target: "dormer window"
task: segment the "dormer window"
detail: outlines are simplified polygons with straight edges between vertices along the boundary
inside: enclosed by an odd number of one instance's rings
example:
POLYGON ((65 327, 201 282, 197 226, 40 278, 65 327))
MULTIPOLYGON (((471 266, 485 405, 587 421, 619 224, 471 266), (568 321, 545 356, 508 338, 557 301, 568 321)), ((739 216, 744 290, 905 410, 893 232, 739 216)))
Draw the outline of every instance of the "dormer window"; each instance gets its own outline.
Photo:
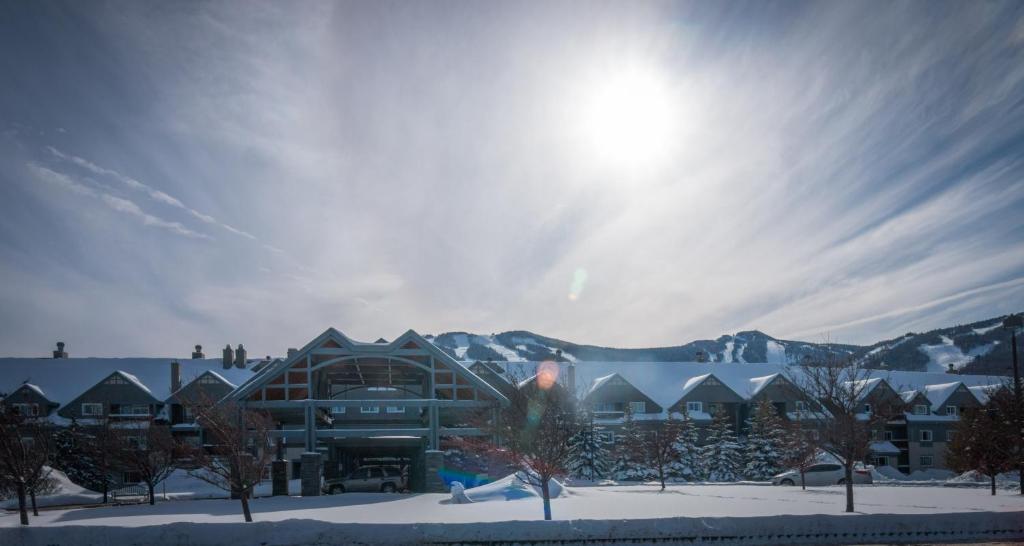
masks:
POLYGON ((949 416, 957 416, 958 414, 958 407, 953 405, 948 405, 950 406, 946 406, 946 415, 949 416))
POLYGON ((929 415, 929 410, 927 405, 919 404, 914 406, 914 415, 929 415))

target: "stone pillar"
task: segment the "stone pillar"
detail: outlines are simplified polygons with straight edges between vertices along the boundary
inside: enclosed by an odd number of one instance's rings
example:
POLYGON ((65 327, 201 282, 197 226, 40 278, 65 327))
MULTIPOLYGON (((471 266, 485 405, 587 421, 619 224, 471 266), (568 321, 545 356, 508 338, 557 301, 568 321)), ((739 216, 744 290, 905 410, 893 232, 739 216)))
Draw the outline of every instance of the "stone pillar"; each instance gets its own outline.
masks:
POLYGON ((426 493, 442 493, 446 492, 446 488, 441 473, 444 467, 444 452, 437 450, 425 450, 425 471, 426 475, 425 486, 426 493))
POLYGON ((321 493, 321 474, 322 454, 307 452, 301 455, 300 473, 301 483, 301 492, 302 496, 319 496, 321 493))
POLYGON ((287 461, 281 460, 274 460, 271 464, 272 496, 287 496, 289 493, 288 488, 287 461))

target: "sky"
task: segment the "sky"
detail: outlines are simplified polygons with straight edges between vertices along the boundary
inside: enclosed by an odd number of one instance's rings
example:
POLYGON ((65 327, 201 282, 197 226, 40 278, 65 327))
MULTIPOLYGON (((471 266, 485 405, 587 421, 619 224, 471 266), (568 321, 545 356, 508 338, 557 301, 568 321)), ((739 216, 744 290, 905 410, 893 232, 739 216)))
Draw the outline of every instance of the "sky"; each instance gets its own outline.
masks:
POLYGON ((424 334, 458 330, 486 334, 519 328, 579 343, 624 347, 675 345, 752 328, 786 339, 864 343, 1024 310, 1024 5, 1019 2, 338 2, 39 2, 0 3, 0 355, 45 356, 62 339, 73 356, 186 356, 196 342, 213 355, 226 344, 244 343, 251 355, 280 355, 332 326, 357 339, 393 338, 410 328, 424 334))

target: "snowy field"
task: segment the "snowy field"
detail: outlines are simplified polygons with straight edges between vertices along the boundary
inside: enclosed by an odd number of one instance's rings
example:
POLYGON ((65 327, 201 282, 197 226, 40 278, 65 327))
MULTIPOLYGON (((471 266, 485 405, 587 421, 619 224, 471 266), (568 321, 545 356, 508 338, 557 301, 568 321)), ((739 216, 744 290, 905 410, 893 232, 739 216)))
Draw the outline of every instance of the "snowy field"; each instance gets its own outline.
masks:
POLYGON ((33 528, 19 530, 16 512, 0 515, 0 543, 32 545, 101 544, 235 544, 238 537, 259 532, 259 542, 267 544, 315 544, 443 542, 499 539, 525 542, 594 536, 630 538, 702 534, 789 533, 789 539, 767 540, 763 543, 801 543, 794 533, 806 530, 808 543, 823 543, 825 532, 853 538, 860 532, 868 533, 861 542, 908 542, 912 533, 962 533, 958 535, 921 535, 933 539, 996 538, 1024 537, 1024 497, 1003 492, 993 497, 986 490, 937 487, 866 486, 856 488, 858 514, 843 514, 844 495, 841 487, 800 488, 747 485, 673 485, 663 492, 651 485, 566 487, 553 504, 554 522, 543 522, 540 499, 528 488, 509 486, 465 491, 472 503, 456 504, 448 494, 420 494, 414 495, 363 493, 318 497, 269 497, 252 501, 255 524, 242 524, 238 501, 222 500, 162 501, 155 506, 141 505, 46 511, 31 519, 33 528), (1010 526, 1015 534, 984 534, 1010 526), (905 537, 885 536, 886 532, 910 533, 905 537))

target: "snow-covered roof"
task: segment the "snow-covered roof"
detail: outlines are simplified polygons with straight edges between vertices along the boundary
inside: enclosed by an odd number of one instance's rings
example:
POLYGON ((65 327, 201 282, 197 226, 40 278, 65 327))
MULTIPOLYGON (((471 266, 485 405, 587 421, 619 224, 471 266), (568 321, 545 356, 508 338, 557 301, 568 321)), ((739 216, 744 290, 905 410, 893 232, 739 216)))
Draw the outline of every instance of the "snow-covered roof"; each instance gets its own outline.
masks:
MULTIPOLYGON (((26 381, 44 391, 48 400, 64 405, 71 401, 116 371, 120 371, 126 380, 140 385, 158 399, 163 399, 171 394, 171 379, 170 364, 175 358, 71 358, 63 359, 41 358, 0 358, 0 391, 13 392, 26 381)), ((206 371, 213 371, 234 385, 241 384, 254 374, 250 370, 234 367, 223 369, 221 358, 213 359, 178 359, 182 383, 189 382, 206 371)))
POLYGON ((987 404, 991 395, 993 390, 1000 387, 996 385, 980 385, 976 386, 972 386, 967 388, 981 404, 987 404))
MULTIPOLYGON (((768 375, 749 379, 749 397, 754 397, 774 380, 781 375, 780 372, 768 375)), ((744 395, 741 391, 741 396, 744 395)))
POLYGON ((869 377, 868 378, 845 382, 845 385, 849 386, 853 389, 859 389, 858 400, 862 400, 871 394, 884 380, 882 377, 869 377))
POLYGON ((926 385, 924 389, 928 398, 932 403, 931 407, 933 412, 938 412, 942 406, 963 382, 959 381, 940 384, 926 385))
POLYGON ((613 373, 600 377, 593 380, 586 394, 588 395, 596 391, 609 381, 609 380, 618 375, 618 374, 613 373))
POLYGON ((877 442, 871 442, 870 447, 871 452, 878 454, 899 454, 901 450, 892 443, 888 441, 879 441, 877 442))
MULTIPOLYGON (((577 384, 594 386, 597 382, 605 382, 616 373, 663 408, 670 407, 712 374, 719 380, 742 397, 749 399, 752 395, 752 388, 761 385, 762 390, 770 381, 757 380, 780 374, 787 379, 789 375, 799 376, 801 367, 782 364, 667 362, 614 362, 576 361, 575 366, 577 384)), ((949 382, 950 377, 948 373, 881 370, 870 370, 870 389, 877 388, 883 379, 890 385, 902 391, 923 390, 925 386, 949 382)), ((494 362, 495 366, 500 366, 512 377, 529 377, 535 374, 539 362, 494 362)), ((999 385, 1005 378, 993 376, 969 375, 958 375, 957 379, 969 386, 999 385)), ((565 380, 568 363, 560 363, 563 369, 558 378, 560 382, 565 380)))
POLYGON ((24 383, 20 388, 27 388, 32 390, 41 396, 45 398, 46 396, 43 390, 37 385, 30 383, 24 383))
POLYGON ((899 394, 904 403, 910 403, 916 398, 920 391, 914 390, 907 390, 909 391, 904 391, 899 394))

